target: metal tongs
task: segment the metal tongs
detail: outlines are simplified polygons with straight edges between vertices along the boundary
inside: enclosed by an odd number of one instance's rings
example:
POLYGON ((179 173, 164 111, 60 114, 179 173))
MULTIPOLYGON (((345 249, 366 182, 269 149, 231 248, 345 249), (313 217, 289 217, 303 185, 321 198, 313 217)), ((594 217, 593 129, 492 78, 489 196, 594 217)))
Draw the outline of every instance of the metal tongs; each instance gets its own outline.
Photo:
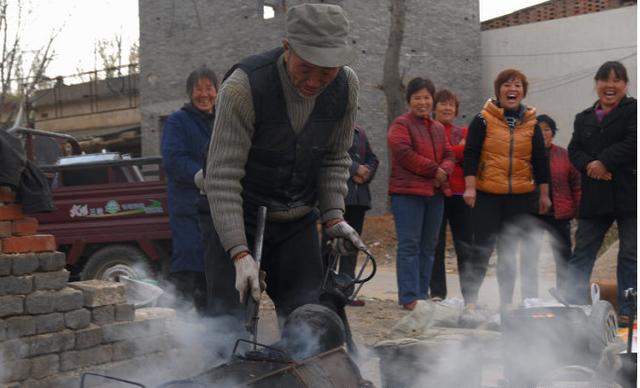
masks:
MULTIPOLYGON (((249 294, 246 301, 245 320, 245 327, 251 336, 251 338, 253 345, 253 350, 256 350, 257 346, 257 337, 260 302, 253 299, 249 294)), ((258 209, 256 229, 253 256, 258 266, 258 276, 261 276, 260 270, 266 220, 267 208, 261 205, 258 209)), ((260 284, 262 279, 259 279, 260 284)))

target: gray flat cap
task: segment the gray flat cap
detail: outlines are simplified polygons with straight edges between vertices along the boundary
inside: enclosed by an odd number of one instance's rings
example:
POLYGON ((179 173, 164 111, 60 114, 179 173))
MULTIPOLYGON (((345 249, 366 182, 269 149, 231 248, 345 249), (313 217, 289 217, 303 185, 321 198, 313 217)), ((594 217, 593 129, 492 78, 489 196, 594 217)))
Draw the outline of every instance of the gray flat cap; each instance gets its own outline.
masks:
POLYGON ((346 65, 352 62, 355 56, 354 50, 348 43, 349 23, 342 8, 336 5, 322 4, 304 4, 289 8, 286 17, 287 40, 294 53, 309 63, 323 67, 338 67, 346 65))

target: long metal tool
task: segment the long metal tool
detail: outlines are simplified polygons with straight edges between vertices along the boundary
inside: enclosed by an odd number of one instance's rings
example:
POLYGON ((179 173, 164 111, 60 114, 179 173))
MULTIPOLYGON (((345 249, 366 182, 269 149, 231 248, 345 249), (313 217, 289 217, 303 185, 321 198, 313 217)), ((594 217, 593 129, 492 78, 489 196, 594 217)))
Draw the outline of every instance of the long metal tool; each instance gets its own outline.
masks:
MULTIPOLYGON (((262 256, 267 209, 265 206, 260 206, 258 209, 255 238, 254 243, 254 249, 253 256, 257 263, 260 277, 260 268, 262 256)), ((247 297, 246 308, 246 317, 245 326, 247 331, 251 334, 253 345, 253 350, 256 350, 257 336, 257 329, 259 317, 259 301, 255 301, 251 296, 250 292, 247 297)))

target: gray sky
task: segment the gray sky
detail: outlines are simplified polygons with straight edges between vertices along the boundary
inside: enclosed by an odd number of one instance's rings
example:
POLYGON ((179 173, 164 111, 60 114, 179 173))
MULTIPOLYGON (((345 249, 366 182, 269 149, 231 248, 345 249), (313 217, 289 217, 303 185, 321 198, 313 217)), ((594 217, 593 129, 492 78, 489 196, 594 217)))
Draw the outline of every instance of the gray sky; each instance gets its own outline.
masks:
MULTIPOLYGON (((93 69, 96 61, 94 54, 95 42, 102 39, 112 39, 117 33, 123 37, 123 58, 128 58, 129 47, 138 39, 139 32, 137 0, 26 0, 26 7, 31 13, 24 17, 25 21, 22 35, 25 49, 32 50, 42 47, 46 43, 52 31, 59 30, 54 46, 56 55, 47 72, 50 76, 75 74, 77 70, 86 71, 93 69)), ((480 8, 480 20, 487 20, 544 1, 538 0, 479 0, 480 8)), ((103 67, 98 59, 97 64, 98 68, 103 67)), ((28 50, 24 57, 30 56, 28 50)))

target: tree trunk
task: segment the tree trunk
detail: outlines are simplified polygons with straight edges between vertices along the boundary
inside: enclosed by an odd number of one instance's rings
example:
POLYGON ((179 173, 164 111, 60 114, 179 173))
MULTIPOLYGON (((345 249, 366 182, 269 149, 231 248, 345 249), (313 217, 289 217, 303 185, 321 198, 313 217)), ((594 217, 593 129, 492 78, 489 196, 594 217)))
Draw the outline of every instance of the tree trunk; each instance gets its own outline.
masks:
POLYGON ((385 94, 387 105, 387 128, 395 118, 403 113, 405 109, 404 94, 404 86, 400 75, 399 64, 400 53, 404 34, 406 7, 406 0, 390 0, 390 25, 388 42, 384 62, 382 88, 385 94))

